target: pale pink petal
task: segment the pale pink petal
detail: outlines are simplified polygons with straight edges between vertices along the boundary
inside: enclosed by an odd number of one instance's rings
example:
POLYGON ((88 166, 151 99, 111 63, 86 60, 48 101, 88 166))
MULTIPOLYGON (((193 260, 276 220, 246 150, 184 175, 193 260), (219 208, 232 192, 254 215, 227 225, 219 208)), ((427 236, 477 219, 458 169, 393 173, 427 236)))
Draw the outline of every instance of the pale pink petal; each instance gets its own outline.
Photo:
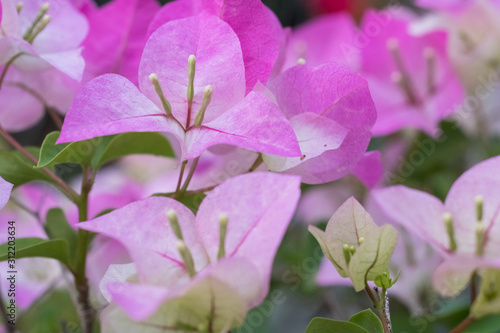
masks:
POLYGON ((190 125, 192 124, 201 104, 205 87, 211 85, 213 89, 213 93, 210 104, 206 112, 205 121, 209 122, 222 114, 244 98, 245 92, 245 71, 239 41, 236 35, 229 25, 215 16, 204 14, 167 23, 153 33, 146 45, 142 58, 139 71, 139 85, 142 92, 160 107, 161 103, 148 77, 153 73, 157 74, 165 95, 172 107, 172 114, 184 125, 187 121, 188 105, 187 101, 188 69, 188 59, 190 55, 196 55, 196 73, 194 81, 194 99, 191 112, 190 125))
POLYGON ((359 178, 367 187, 372 188, 379 183, 382 179, 384 170, 381 159, 381 153, 378 151, 372 151, 366 153, 353 170, 353 174, 359 178))
POLYGON ((270 155, 265 155, 264 160, 267 166, 270 170, 280 172, 288 170, 298 165, 311 159, 319 157, 327 151, 339 148, 348 132, 348 131, 334 121, 326 117, 309 112, 306 112, 290 118, 290 123, 297 137, 301 153, 300 156, 289 158, 270 155))
POLYGON ((227 257, 244 258, 253 263, 258 270, 262 286, 262 291, 257 301, 258 304, 266 296, 269 286, 269 280, 274 256, 294 212, 300 195, 300 178, 293 176, 285 176, 268 173, 255 173, 232 178, 220 185, 205 198, 199 209, 196 221, 198 234, 202 241, 212 262, 217 260, 219 237, 219 218, 221 213, 227 213, 229 220, 225 245, 227 257))
POLYGON ((302 163, 286 172, 302 175, 304 182, 313 184, 328 182, 340 178, 351 171, 358 163, 365 153, 371 138, 371 129, 376 119, 376 111, 369 91, 367 81, 346 66, 330 63, 320 67, 314 68, 307 65, 301 65, 291 68, 269 83, 270 90, 275 94, 280 107, 288 118, 307 112, 312 112, 330 119, 349 131, 342 144, 338 149, 324 152, 321 156, 302 163))
POLYGON ((41 33, 36 38, 33 43, 34 47, 40 54, 62 52, 78 48, 85 38, 89 29, 87 20, 70 2, 55 0, 46 0, 42 1, 23 1, 23 9, 20 14, 20 30, 24 33, 31 25, 42 4, 49 3, 49 11, 47 12, 51 17, 51 21, 41 33))
POLYGON ((475 231, 477 224, 475 201, 476 195, 481 195, 484 200, 484 207, 483 220, 487 229, 487 237, 485 250, 487 256, 497 257, 500 250, 500 193, 498 190, 500 187, 500 176, 498 170, 500 170, 500 157, 494 157, 476 165, 463 174, 453 185, 445 201, 445 207, 452 214, 459 253, 474 253, 476 245, 475 231))
MULTIPOLYGON (((185 307, 195 300, 195 296, 199 293, 198 302, 204 303, 208 300, 208 304, 213 303, 215 314, 223 315, 220 309, 224 296, 217 293, 221 287, 232 293, 235 299, 241 299, 248 310, 261 291, 258 277, 252 264, 245 260, 237 259, 223 259, 215 265, 211 266, 199 273, 195 277, 182 287, 173 289, 144 285, 138 285, 118 282, 108 284, 108 288, 112 296, 113 301, 123 308, 131 318, 138 321, 146 319, 154 314, 159 307, 169 301, 174 303, 187 294, 191 301, 187 300, 183 307, 180 302, 177 310, 182 317, 182 313, 190 310, 185 307), (216 287, 211 291, 211 286, 216 287)), ((210 305, 206 314, 210 315, 210 305)))
POLYGON ((85 65, 85 61, 81 54, 82 49, 81 48, 77 49, 74 49, 67 51, 55 53, 47 53, 41 54, 41 58, 43 59, 53 66, 53 67, 66 74, 71 78, 77 81, 81 81, 85 65))
POLYGON ((13 185, 7 182, 0 177, 0 209, 1 209, 5 206, 9 199, 11 191, 13 187, 13 185))
MULTIPOLYGON (((44 109, 43 105, 40 101, 23 90, 21 88, 9 85, 9 75, 7 75, 4 85, 0 91, 0 103, 3 107, 0 111, 0 125, 6 130, 10 132, 15 132, 22 131, 33 126, 41 120, 44 114, 44 109)), ((11 74, 13 70, 11 67, 11 74)))
POLYGON ((438 252, 445 253, 448 251, 449 241, 445 228, 443 216, 446 210, 442 202, 435 197, 427 193, 402 186, 395 186, 381 189, 376 189, 371 192, 376 202, 385 214, 398 223, 431 244, 438 252))
POLYGON ((85 85, 76 96, 67 114, 58 143, 84 140, 96 137, 127 132, 174 132, 175 121, 166 118, 165 112, 156 107, 156 105, 139 92, 135 85, 123 77, 113 74, 106 74, 95 79, 85 85))
POLYGON ((196 235, 194 220, 194 216, 191 211, 180 203, 172 199, 163 197, 151 197, 144 200, 135 202, 89 222, 78 224, 79 228, 99 233, 119 241, 129 252, 131 257, 136 264, 141 281, 156 284, 161 283, 166 286, 181 283, 186 276, 183 261, 176 247, 177 239, 169 224, 166 214, 170 209, 174 209, 177 213, 184 239, 194 258, 196 269, 201 269, 207 264, 205 252, 196 235))
POLYGON ((447 297, 452 297, 457 295, 470 283, 473 272, 481 268, 493 268, 500 269, 500 261, 497 259, 485 259, 473 256, 468 256, 458 255, 449 258, 439 265, 435 271, 432 280, 434 289, 441 295, 447 297))
POLYGON ((197 157, 208 147, 218 144, 229 144, 264 153, 285 156, 301 156, 298 143, 292 127, 276 105, 269 100, 262 92, 251 92, 238 104, 213 121, 204 124, 199 128, 191 128, 186 135, 186 144, 188 148, 186 159, 197 157))
POLYGON ((352 287, 352 283, 350 279, 341 277, 337 271, 332 263, 327 259, 323 258, 320 264, 320 267, 316 277, 316 281, 318 285, 323 287, 330 286, 348 286, 352 287))
POLYGON ((5 35, 3 34, 10 35, 16 35, 18 32, 18 23, 19 16, 17 15, 16 2, 11 0, 0 0, 0 25, 1 29, 0 36, 5 35))

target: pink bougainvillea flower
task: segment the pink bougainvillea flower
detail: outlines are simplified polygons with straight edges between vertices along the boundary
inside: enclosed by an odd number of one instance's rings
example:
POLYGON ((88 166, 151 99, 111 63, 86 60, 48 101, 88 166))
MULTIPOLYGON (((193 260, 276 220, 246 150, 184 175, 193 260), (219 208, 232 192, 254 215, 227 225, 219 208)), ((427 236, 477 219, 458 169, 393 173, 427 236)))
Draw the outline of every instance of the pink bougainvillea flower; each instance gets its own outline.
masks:
POLYGON ((358 31, 358 28, 352 16, 345 12, 342 12, 334 14, 321 16, 305 23, 294 29, 288 43, 286 53, 286 59, 283 68, 285 70, 296 65, 301 58, 309 65, 314 66, 319 66, 328 62, 338 62, 348 65, 354 69, 359 69, 360 63, 360 52, 351 52, 351 46, 358 31))
POLYGON ((269 89, 276 97, 278 105, 289 120, 297 136, 303 156, 290 158, 265 155, 264 160, 269 170, 302 175, 305 183, 323 183, 338 179, 353 170, 364 156, 371 137, 371 129, 376 119, 376 110, 370 95, 367 82, 361 76, 345 66, 333 63, 329 63, 319 67, 300 65, 294 66, 268 83, 269 89))
POLYGON ((11 132, 17 132, 30 128, 41 120, 45 113, 45 108, 50 108, 54 111, 64 114, 69 107, 75 94, 79 87, 79 83, 60 71, 54 68, 49 68, 37 71, 22 71, 12 67, 7 72, 4 78, 2 86, 0 90, 0 103, 3 107, 0 113, 0 123, 3 128, 11 132))
POLYGON ((58 142, 69 142, 125 132, 155 131, 171 133, 181 144, 181 160, 198 157, 207 147, 222 143, 239 146, 251 150, 285 156, 300 156, 300 151, 292 128, 277 106, 261 92, 251 92, 245 97, 245 73, 239 40, 231 27, 217 17, 205 13, 198 16, 169 22, 157 30, 150 38, 143 53, 139 73, 139 90, 126 78, 113 74, 103 75, 86 84, 75 98, 67 116, 58 142))
MULTIPOLYGON (((447 34, 443 31, 437 31, 421 35, 412 34, 410 30, 410 24, 413 20, 395 16, 391 14, 391 18, 380 31, 362 51, 362 60, 361 71, 369 82, 374 101, 379 111, 377 121, 373 129, 374 135, 385 135, 409 127, 423 130, 431 135, 435 135, 439 122, 454 113, 464 98, 464 89, 455 74, 447 56, 447 34)), ((364 25, 374 21, 384 21, 383 13, 370 12, 364 19, 364 25)))
MULTIPOLYGON (((397 186, 371 191, 374 197, 380 207, 387 215, 410 231, 425 240, 446 258, 457 256, 469 256, 474 257, 479 261, 497 258, 500 250, 500 240, 498 236, 500 229, 500 193, 496 190, 500 184, 500 178, 497 171, 500 166, 500 157, 494 157, 475 166, 462 175, 453 185, 444 203, 430 194, 401 186, 397 186)), ((436 290, 445 295, 449 295, 460 290, 466 285, 458 283, 445 289, 440 287, 436 290)), ((438 274, 434 282, 435 286, 443 285, 437 280, 442 280, 446 274, 438 274)), ((465 272, 472 272, 471 267, 462 266, 465 272)), ((446 273, 452 270, 443 269, 446 273)))
MULTIPOLYGON (((48 239, 43 227, 48 206, 55 204, 56 196, 48 187, 38 184, 27 184, 15 189, 12 194, 12 198, 14 198, 24 206, 24 208, 19 207, 13 203, 6 206, 0 213, 0 219, 2 222, 2 230, 0 231, 1 243, 7 242, 8 238, 8 226, 7 222, 14 221, 16 230, 16 238, 28 238, 32 237, 48 239)), ((51 287, 56 287, 61 280, 62 274, 61 266, 57 260, 42 258, 22 258, 16 260, 16 271, 18 272, 16 280, 16 303, 20 310, 25 310, 47 290, 51 287)), ((0 206, 2 206, 3 198, 4 194, 10 192, 11 185, 0 180, 0 206)), ((3 277, 0 286, 4 298, 6 298, 10 285, 10 281, 3 277)), ((4 261, 0 263, 0 270, 9 271, 8 262, 4 261)))
POLYGON ((0 177, 0 209, 1 209, 5 206, 9 199, 10 195, 13 185, 5 181, 0 177))
POLYGON ((283 34, 281 24, 273 12, 263 4, 261 0, 249 0, 245 1, 235 0, 179 0, 167 4, 161 9, 151 24, 150 29, 151 33, 163 24, 172 20, 193 16, 205 11, 220 18, 232 28, 238 37, 241 47, 245 69, 246 91, 248 94, 259 81, 265 85, 270 76, 280 51, 280 45, 283 34))
POLYGON ((21 70, 38 70, 54 67, 77 81, 81 79, 85 64, 81 54, 81 44, 88 32, 88 23, 84 16, 77 11, 70 2, 63 2, 55 0, 48 0, 44 2, 34 1, 19 2, 14 0, 2 0, 2 21, 0 29, 0 66, 10 62, 21 70))
POLYGON ((147 31, 149 24, 160 8, 159 3, 155 0, 116 0, 99 7, 92 1, 88 1, 82 5, 80 11, 86 15, 90 25, 90 30, 83 44, 84 49, 82 53, 86 63, 84 80, 87 81, 99 75, 107 73, 116 73, 124 76, 137 85, 138 81, 137 75, 141 56, 148 37, 147 31))
MULTIPOLYGON (((209 194, 202 203, 196 217, 184 206, 173 199, 162 197, 152 197, 132 204, 89 222, 78 224, 81 228, 113 238, 125 246, 135 264, 137 277, 128 278, 126 282, 108 283, 108 289, 114 302, 134 320, 139 327, 152 324, 166 327, 214 325, 214 331, 228 330, 241 324, 248 309, 261 303, 268 291, 273 258, 295 209, 300 193, 300 179, 295 176, 286 176, 267 173, 256 173, 235 177, 223 183, 209 194), (193 310, 200 315, 189 318, 193 310), (164 310, 176 308, 174 312, 164 310)), ((104 323, 111 327, 120 323, 104 323)))

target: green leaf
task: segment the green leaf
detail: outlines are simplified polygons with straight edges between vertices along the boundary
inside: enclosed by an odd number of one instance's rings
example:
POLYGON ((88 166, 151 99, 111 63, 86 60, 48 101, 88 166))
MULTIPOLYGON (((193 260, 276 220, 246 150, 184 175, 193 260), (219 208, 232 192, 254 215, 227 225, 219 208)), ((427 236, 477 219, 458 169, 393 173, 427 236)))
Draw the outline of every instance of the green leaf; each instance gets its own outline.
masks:
POLYGON ((69 143, 55 144, 61 133, 56 131, 49 134, 45 139, 42 145, 40 152, 38 167, 45 167, 58 164, 69 163, 79 164, 86 167, 91 165, 97 169, 106 163, 123 156, 134 154, 148 154, 169 157, 175 156, 168 140, 162 135, 158 133, 125 133, 112 136, 99 137, 93 139, 69 143))
POLYGON ((99 144, 106 140, 102 137, 94 139, 69 143, 56 144, 57 139, 59 138, 60 132, 55 131, 47 135, 41 147, 39 158, 39 162, 37 166, 40 168, 58 164, 69 163, 79 164, 85 166, 90 165, 91 160, 99 144))
MULTIPOLYGON (((56 259, 69 266, 68 257, 68 245, 66 241, 61 239, 53 240, 46 240, 38 238, 17 238, 14 246, 15 250, 15 258, 17 259, 29 257, 42 257, 56 259)), ((12 252, 12 247, 7 243, 0 245, 0 261, 5 261, 9 259, 9 252, 12 252)))
POLYGON ((356 314, 351 317, 349 321, 358 325, 362 327, 370 333, 384 333, 383 325, 379 317, 371 310, 367 309, 356 314))
POLYGON ((69 257, 74 258, 76 254, 77 232, 70 225, 67 220, 63 211, 58 208, 50 209, 47 213, 45 229, 50 239, 62 239, 67 241, 69 252, 69 257))
POLYGON ((135 154, 146 154, 167 157, 175 157, 172 147, 166 137, 159 133, 151 132, 138 132, 140 133, 131 132, 129 133, 125 133, 110 137, 107 144, 100 145, 92 162, 94 167, 99 167, 111 161, 123 156, 135 154))
MULTIPOLYGON (((196 215, 197 212, 201 203, 206 196, 204 193, 196 193, 194 194, 190 194, 184 195, 181 197, 175 198, 175 199, 183 204, 188 208, 196 215)), ((174 198, 174 194, 175 193, 172 192, 168 193, 156 193, 151 196, 154 196, 167 197, 174 198)))
POLYGON ((306 333, 337 333, 335 332, 342 333, 371 333, 359 325, 351 322, 336 321, 324 318, 314 318, 309 324, 306 329, 306 333))
MULTIPOLYGON (((33 168, 33 163, 27 157, 16 151, 10 151, 0 150, 0 177, 16 186, 24 184, 31 181, 39 180, 51 183, 53 183, 52 179, 43 171, 33 168)), ((36 156, 38 155, 38 149, 34 148, 29 148, 28 151, 36 156)))

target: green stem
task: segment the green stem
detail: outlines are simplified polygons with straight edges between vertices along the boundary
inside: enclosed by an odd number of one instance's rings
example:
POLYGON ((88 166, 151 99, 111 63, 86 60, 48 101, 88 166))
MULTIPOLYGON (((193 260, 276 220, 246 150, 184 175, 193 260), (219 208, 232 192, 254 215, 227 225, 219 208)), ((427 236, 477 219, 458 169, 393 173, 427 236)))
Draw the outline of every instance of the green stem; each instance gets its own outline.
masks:
MULTIPOLYGON (((95 317, 95 312, 90 303, 89 296, 89 288, 85 270, 86 268, 86 261, 90 232, 80 229, 78 231, 76 259, 76 265, 74 274, 75 278, 75 284, 78 294, 78 300, 81 310, 83 332, 88 333, 92 333, 95 317)), ((89 177, 87 168, 83 168, 83 175, 80 199, 77 204, 79 213, 79 222, 88 221, 88 199, 93 183, 93 182, 89 177)))
POLYGON ((183 177, 187 163, 187 159, 186 161, 182 162, 181 170, 180 170, 178 182, 176 188, 175 193, 176 195, 179 191, 181 187, 182 183, 183 177))
POLYGON ((477 274, 478 273, 474 272, 471 279, 470 288, 470 301, 471 305, 474 303, 477 296, 477 274))
POLYGON ((463 320, 458 326, 453 329, 450 333, 461 333, 475 321, 475 318, 469 316, 463 320))
POLYGON ((2 86, 8 70, 15 60, 24 54, 25 54, 24 52, 20 52, 16 54, 11 58, 9 59, 5 65, 3 70, 0 76, 0 90, 2 86))
POLYGON ((194 159, 189 171, 188 175, 184 184, 179 192, 179 196, 180 196, 184 195, 194 174, 195 171, 199 160, 199 157, 198 157, 194 159))
POLYGON ((253 172, 254 171, 263 163, 263 159, 262 154, 259 154, 258 157, 250 168, 248 172, 249 173, 253 172))
POLYGON ((387 314, 386 314, 384 305, 385 299, 385 295, 386 291, 384 290, 382 293, 382 297, 379 299, 377 299, 372 291, 368 285, 365 285, 365 290, 370 298, 374 306, 378 311, 379 312, 379 316, 383 325, 384 331, 384 333, 392 333, 389 323, 387 314))

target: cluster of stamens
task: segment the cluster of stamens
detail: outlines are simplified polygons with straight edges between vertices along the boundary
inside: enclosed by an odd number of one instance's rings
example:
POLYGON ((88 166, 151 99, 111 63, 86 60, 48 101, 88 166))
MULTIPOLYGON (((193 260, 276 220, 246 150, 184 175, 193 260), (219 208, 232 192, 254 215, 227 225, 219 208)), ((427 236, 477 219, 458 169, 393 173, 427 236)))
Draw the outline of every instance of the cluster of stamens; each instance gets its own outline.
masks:
MULTIPOLYGON (((391 78, 401 89, 405 95, 408 103, 412 105, 420 105, 422 102, 417 92, 413 81, 404 63, 399 43, 396 39, 392 38, 387 41, 387 47, 396 65, 397 70, 391 74, 391 78)), ((436 91, 436 54, 433 48, 427 47, 423 53, 426 63, 427 71, 426 88, 427 86, 426 94, 430 96, 434 95, 436 91)))
MULTIPOLYGON (((192 107, 194 96, 194 83, 196 67, 196 59, 194 55, 188 57, 188 76, 187 99, 188 105, 186 125, 184 127, 179 121, 178 123, 182 126, 185 131, 189 129, 191 125, 191 119, 192 107)), ((167 116, 175 119, 172 112, 172 108, 170 103, 164 94, 157 74, 151 73, 149 78, 154 87, 156 92, 160 99, 163 108, 167 116)), ((205 113, 210 103, 213 92, 213 86, 209 85, 205 87, 201 106, 194 120, 194 126, 199 127, 202 125, 205 115, 205 113)))
MULTIPOLYGON (((356 252, 356 248, 355 246, 351 246, 348 244, 344 244, 342 250, 343 248, 343 255, 346 262, 346 265, 349 265, 351 258, 355 253, 356 252)), ((358 242, 358 246, 360 246, 365 240, 365 238, 363 237, 359 237, 358 242)))
MULTIPOLYGON (((476 245, 475 252, 476 256, 483 256, 485 248, 486 242, 486 230, 483 219, 484 205, 484 200, 481 195, 477 195, 474 200, 476 209, 476 227, 475 231, 476 245)), ((443 219, 448 237, 449 241, 449 250, 452 252, 457 252, 458 245, 456 241, 452 216, 450 213, 447 212, 443 214, 443 219)))
MULTIPOLYGON (((185 241, 183 235, 181 228, 179 224, 177 215, 175 210, 171 209, 166 214, 171 228, 177 238, 177 242, 176 246, 179 253, 183 261, 185 267, 188 273, 191 278, 195 276, 197 272, 196 272, 194 260, 192 254, 185 241)), ((225 247, 227 231, 228 221, 228 215, 225 213, 221 213, 219 216, 219 247, 217 257, 219 259, 225 257, 226 253, 225 247)))
MULTIPOLYGON (((25 33, 23 39, 29 43, 32 44, 37 36, 42 32, 51 21, 51 17, 47 13, 49 9, 49 3, 44 3, 35 17, 31 25, 25 33)), ((16 8, 19 15, 23 9, 23 2, 18 2, 16 8)))

